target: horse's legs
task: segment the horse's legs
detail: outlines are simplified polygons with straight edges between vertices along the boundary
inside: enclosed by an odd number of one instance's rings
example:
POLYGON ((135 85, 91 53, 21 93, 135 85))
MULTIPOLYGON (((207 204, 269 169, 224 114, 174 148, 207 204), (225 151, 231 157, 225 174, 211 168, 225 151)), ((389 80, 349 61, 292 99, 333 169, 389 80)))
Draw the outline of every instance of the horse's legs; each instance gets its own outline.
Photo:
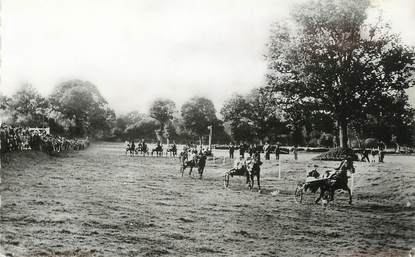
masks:
POLYGON ((202 179, 204 168, 200 168, 199 175, 200 175, 200 179, 202 179))
POLYGON ((249 185, 251 191, 253 189, 255 177, 254 174, 251 174, 250 176, 250 180, 249 185))
POLYGON ((328 200, 332 201, 334 200, 334 198, 335 188, 334 187, 330 189, 330 199, 328 200))
POLYGON ((321 187, 320 188, 320 193, 316 200, 315 201, 316 204, 319 202, 326 190, 327 189, 325 189, 321 187))
POLYGON ((227 188, 228 188, 229 184, 229 174, 227 173, 225 173, 224 180, 224 187, 227 188))
POLYGON ((187 166, 185 166, 187 165, 183 163, 181 167, 181 174, 183 178, 184 172, 185 170, 187 166))
POLYGON ((352 196, 350 188, 346 185, 345 191, 346 190, 348 192, 349 196, 349 203, 351 206, 352 202, 352 196))
POLYGON ((261 191, 260 180, 260 174, 258 171, 257 176, 257 181, 259 192, 261 191))

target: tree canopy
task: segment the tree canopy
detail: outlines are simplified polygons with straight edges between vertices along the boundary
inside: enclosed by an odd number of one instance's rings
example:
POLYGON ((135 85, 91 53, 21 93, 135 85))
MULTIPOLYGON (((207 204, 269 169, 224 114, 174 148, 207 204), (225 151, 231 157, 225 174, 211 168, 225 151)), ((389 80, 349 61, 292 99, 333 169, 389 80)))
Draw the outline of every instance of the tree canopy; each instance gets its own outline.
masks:
POLYGON ((106 101, 102 96, 95 85, 87 81, 75 80, 70 80, 57 85, 49 98, 51 103, 52 109, 56 114, 64 120, 68 120, 71 122, 61 125, 69 126, 65 129, 69 130, 72 135, 81 136, 89 135, 102 136, 109 133, 115 122, 115 114, 106 101))
POLYGON ((284 121, 283 113, 275 103, 272 95, 262 88, 253 89, 249 94, 243 96, 241 95, 235 95, 225 102, 221 110, 221 114, 225 122, 230 122, 231 130, 234 140, 239 141, 249 141, 276 138, 277 134, 281 134, 286 132, 286 125, 284 121))
POLYGON ((13 95, 11 99, 3 98, 3 107, 6 108, 6 104, 9 109, 9 116, 11 120, 11 123, 23 126, 47 126, 47 114, 46 110, 49 105, 48 101, 38 93, 36 89, 30 84, 23 84, 19 90, 13 95))
POLYGON ((169 139, 170 135, 174 134, 174 130, 172 130, 172 126, 169 125, 173 118, 173 116, 176 111, 176 106, 174 102, 172 100, 168 99, 156 99, 151 105, 150 110, 149 112, 151 117, 159 121, 161 125, 161 127, 159 131, 159 133, 162 137, 163 133, 169 139))
MULTIPOLYGON (((348 126, 354 121, 367 119, 367 114, 378 116, 386 111, 397 96, 406 95, 405 90, 413 85, 414 81, 413 73, 414 69, 414 50, 402 44, 398 36, 391 33, 389 27, 381 22, 372 25, 367 22, 366 11, 370 4, 368 0, 321 0, 304 3, 300 5, 291 13, 291 24, 276 24, 272 31, 269 45, 267 82, 270 88, 279 98, 279 103, 284 104, 286 112, 294 115, 298 114, 298 110, 304 110, 312 114, 319 113, 329 114, 337 121, 341 146, 346 146, 348 126)), ((399 111, 403 112, 408 107, 406 103, 399 111)))
POLYGON ((211 125, 217 121, 216 112, 214 105, 212 101, 206 98, 202 97, 193 97, 181 107, 181 113, 184 127, 192 134, 196 136, 201 137, 208 133, 208 126, 211 125))

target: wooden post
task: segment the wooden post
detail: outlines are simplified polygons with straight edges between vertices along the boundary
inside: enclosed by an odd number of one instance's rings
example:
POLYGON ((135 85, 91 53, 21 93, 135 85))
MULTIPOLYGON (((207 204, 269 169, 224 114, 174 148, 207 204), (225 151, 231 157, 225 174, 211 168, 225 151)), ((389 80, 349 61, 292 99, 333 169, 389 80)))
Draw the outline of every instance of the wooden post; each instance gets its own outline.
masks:
POLYGON ((353 195, 354 185, 354 173, 352 173, 351 176, 351 185, 350 192, 351 190, 351 195, 353 195))
POLYGON ((209 150, 211 150, 212 135, 212 125, 210 125, 209 127, 208 125, 209 131, 209 150))

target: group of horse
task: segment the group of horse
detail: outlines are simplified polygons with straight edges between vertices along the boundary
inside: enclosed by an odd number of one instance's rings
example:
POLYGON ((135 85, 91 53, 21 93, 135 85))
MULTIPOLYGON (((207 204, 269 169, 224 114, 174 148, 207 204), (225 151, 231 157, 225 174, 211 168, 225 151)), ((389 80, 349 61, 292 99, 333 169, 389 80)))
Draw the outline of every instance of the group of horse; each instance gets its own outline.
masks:
MULTIPOLYGON (((153 148, 149 149, 148 145, 144 142, 140 142, 136 146, 133 141, 132 143, 127 143, 126 146, 125 154, 128 155, 128 153, 132 156, 136 155, 147 156, 163 156, 164 150, 162 145, 158 143, 153 148)), ((171 156, 176 157, 177 155, 177 146, 174 144, 171 145, 170 144, 166 150, 166 157, 169 153, 170 155, 171 156)))
MULTIPOLYGON (((295 195, 297 202, 301 202, 303 198, 303 194, 308 191, 315 193, 319 190, 319 195, 315 201, 316 204, 322 199, 324 204, 334 200, 334 194, 336 190, 341 189, 349 193, 349 203, 352 204, 352 194, 348 184, 348 171, 354 172, 353 163, 350 158, 345 158, 342 162, 339 168, 336 169, 332 175, 326 177, 322 176, 315 170, 309 173, 305 183, 300 183, 295 191, 295 195)), ((224 177, 224 187, 228 189, 230 182, 230 178, 234 176, 240 176, 246 178, 246 183, 250 191, 253 190, 256 177, 258 189, 258 192, 261 192, 260 174, 262 162, 260 157, 260 153, 256 153, 240 161, 241 165, 237 168, 233 168, 225 172, 224 177)), ((182 178, 186 169, 189 168, 189 176, 192 176, 193 168, 196 168, 200 179, 202 179, 204 170, 206 164, 208 153, 207 151, 198 151, 195 149, 185 149, 179 155, 181 165, 180 170, 182 178)), ((146 143, 139 143, 136 147, 129 144, 126 150, 126 154, 137 155, 141 153, 144 156, 156 153, 156 156, 163 156, 163 148, 161 144, 158 144, 149 151, 146 143)), ((177 148, 175 144, 168 147, 166 154, 170 153, 170 155, 176 157, 177 153, 177 148)))
MULTIPOLYGON (((318 203, 321 199, 324 206, 329 202, 334 200, 335 191, 340 189, 346 191, 349 196, 349 204, 352 204, 352 194, 350 189, 348 186, 349 172, 354 173, 353 161, 347 156, 341 163, 339 167, 333 171, 326 171, 327 177, 321 176, 316 169, 308 173, 307 177, 308 179, 313 178, 311 183, 309 179, 298 186, 295 193, 297 198, 299 193, 301 193, 301 203, 304 192, 308 191, 315 193, 319 190, 319 194, 314 203, 318 203)), ((260 154, 256 153, 251 157, 241 160, 241 165, 238 169, 233 168, 225 172, 224 177, 224 187, 228 189, 229 185, 230 177, 239 176, 246 178, 246 183, 250 191, 253 190, 256 177, 258 188, 258 192, 261 192, 260 174, 262 162, 260 158, 260 154)), ((197 168, 201 180, 206 162, 206 155, 201 152, 191 156, 192 151, 184 151, 180 154, 181 166, 180 170, 183 178, 185 168, 190 168, 189 176, 191 176, 193 168, 197 168)))

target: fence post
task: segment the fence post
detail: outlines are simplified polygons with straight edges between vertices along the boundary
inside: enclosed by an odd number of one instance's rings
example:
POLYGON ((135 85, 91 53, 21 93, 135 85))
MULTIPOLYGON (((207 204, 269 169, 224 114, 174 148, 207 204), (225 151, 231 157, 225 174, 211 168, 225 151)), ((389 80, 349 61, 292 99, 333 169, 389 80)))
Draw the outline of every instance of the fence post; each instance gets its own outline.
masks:
POLYGON ((354 173, 352 173, 351 176, 351 185, 350 192, 351 190, 351 195, 353 195, 354 185, 354 173))

